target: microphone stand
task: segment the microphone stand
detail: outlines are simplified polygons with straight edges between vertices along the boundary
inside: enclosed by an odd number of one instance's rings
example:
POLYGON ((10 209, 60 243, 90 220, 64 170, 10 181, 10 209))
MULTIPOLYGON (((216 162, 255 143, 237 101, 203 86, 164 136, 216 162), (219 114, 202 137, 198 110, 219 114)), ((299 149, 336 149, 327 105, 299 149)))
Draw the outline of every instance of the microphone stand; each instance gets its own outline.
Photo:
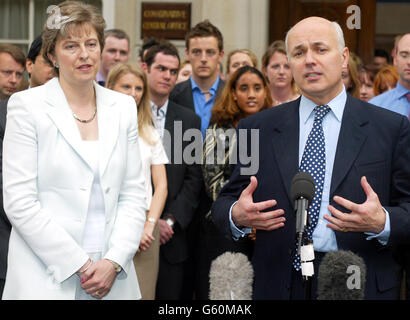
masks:
MULTIPOLYGON (((312 296, 311 292, 312 286, 312 282, 314 274, 314 254, 313 241, 307 237, 306 227, 303 232, 302 238, 303 246, 298 248, 300 256, 302 268, 301 269, 303 285, 305 289, 305 300, 312 300, 312 296)), ((307 227, 308 223, 309 219, 307 219, 307 227)))

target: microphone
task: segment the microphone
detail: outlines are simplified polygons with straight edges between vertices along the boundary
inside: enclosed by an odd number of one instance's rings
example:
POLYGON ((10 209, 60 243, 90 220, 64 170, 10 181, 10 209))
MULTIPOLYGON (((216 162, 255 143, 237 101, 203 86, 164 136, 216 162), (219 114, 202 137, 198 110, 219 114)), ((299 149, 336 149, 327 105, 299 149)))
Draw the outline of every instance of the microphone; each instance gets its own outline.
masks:
POLYGON ((319 267, 318 276, 318 300, 363 300, 366 278, 366 266, 362 258, 350 251, 339 250, 326 253, 319 267))
POLYGON ((300 250, 302 242, 302 237, 305 227, 308 222, 308 209, 310 204, 313 200, 315 192, 315 185, 313 179, 311 175, 305 172, 298 172, 292 180, 290 189, 291 199, 294 203, 294 207, 296 212, 296 233, 298 237, 298 254, 300 254, 300 250))
POLYGON ((253 268, 246 255, 241 253, 225 252, 212 261, 209 275, 210 281, 210 289, 209 296, 210 300, 251 300, 253 291, 252 287, 254 274, 253 268))

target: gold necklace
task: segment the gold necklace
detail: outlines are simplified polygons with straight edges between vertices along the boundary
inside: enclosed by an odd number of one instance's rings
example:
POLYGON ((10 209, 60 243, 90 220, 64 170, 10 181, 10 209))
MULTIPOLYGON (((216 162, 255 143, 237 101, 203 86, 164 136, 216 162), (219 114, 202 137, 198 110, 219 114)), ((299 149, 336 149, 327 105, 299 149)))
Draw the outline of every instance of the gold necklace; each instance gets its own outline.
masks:
POLYGON ((77 120, 82 123, 87 123, 91 122, 95 118, 97 111, 97 107, 95 106, 94 112, 91 118, 86 120, 80 119, 73 111, 72 113, 73 117, 77 120))

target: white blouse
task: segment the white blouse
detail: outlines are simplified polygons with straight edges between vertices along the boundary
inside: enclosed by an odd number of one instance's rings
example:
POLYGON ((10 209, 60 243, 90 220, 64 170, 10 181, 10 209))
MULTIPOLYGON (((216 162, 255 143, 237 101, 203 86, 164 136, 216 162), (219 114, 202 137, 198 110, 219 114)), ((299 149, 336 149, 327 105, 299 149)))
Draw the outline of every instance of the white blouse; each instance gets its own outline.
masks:
POLYGON ((100 182, 99 171, 99 141, 87 141, 83 140, 82 143, 87 157, 87 161, 91 164, 94 174, 94 178, 90 196, 88 209, 82 245, 83 249, 88 253, 102 252, 104 242, 105 220, 105 209, 103 193, 100 182))
POLYGON ((148 129, 151 131, 151 138, 156 142, 152 145, 148 144, 140 135, 138 138, 140 150, 140 156, 142 164, 142 168, 144 173, 145 179, 145 184, 147 204, 147 208, 149 209, 151 204, 152 198, 152 192, 151 165, 165 164, 169 162, 163 146, 160 137, 158 133, 153 126, 148 129))

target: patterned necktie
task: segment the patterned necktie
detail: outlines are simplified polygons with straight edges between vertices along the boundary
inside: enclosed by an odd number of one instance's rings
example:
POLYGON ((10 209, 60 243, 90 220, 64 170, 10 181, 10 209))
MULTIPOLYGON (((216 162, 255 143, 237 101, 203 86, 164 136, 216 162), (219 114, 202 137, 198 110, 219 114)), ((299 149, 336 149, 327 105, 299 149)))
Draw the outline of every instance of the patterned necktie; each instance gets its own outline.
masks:
POLYGON ((159 108, 156 106, 152 108, 153 112, 154 120, 154 126, 156 129, 162 140, 163 138, 163 132, 164 128, 162 127, 162 123, 165 118, 166 115, 164 110, 161 108, 159 108))
MULTIPOLYGON (((317 106, 314 108, 315 116, 313 126, 306 143, 299 171, 307 172, 312 176, 315 184, 315 193, 314 198, 309 208, 309 224, 307 228, 307 236, 310 241, 312 238, 313 232, 317 224, 320 210, 321 202, 325 173, 325 141, 322 123, 322 119, 331 109, 327 106, 317 106)), ((299 271, 301 267, 300 260, 300 256, 296 253, 293 264, 296 270, 299 271)))

